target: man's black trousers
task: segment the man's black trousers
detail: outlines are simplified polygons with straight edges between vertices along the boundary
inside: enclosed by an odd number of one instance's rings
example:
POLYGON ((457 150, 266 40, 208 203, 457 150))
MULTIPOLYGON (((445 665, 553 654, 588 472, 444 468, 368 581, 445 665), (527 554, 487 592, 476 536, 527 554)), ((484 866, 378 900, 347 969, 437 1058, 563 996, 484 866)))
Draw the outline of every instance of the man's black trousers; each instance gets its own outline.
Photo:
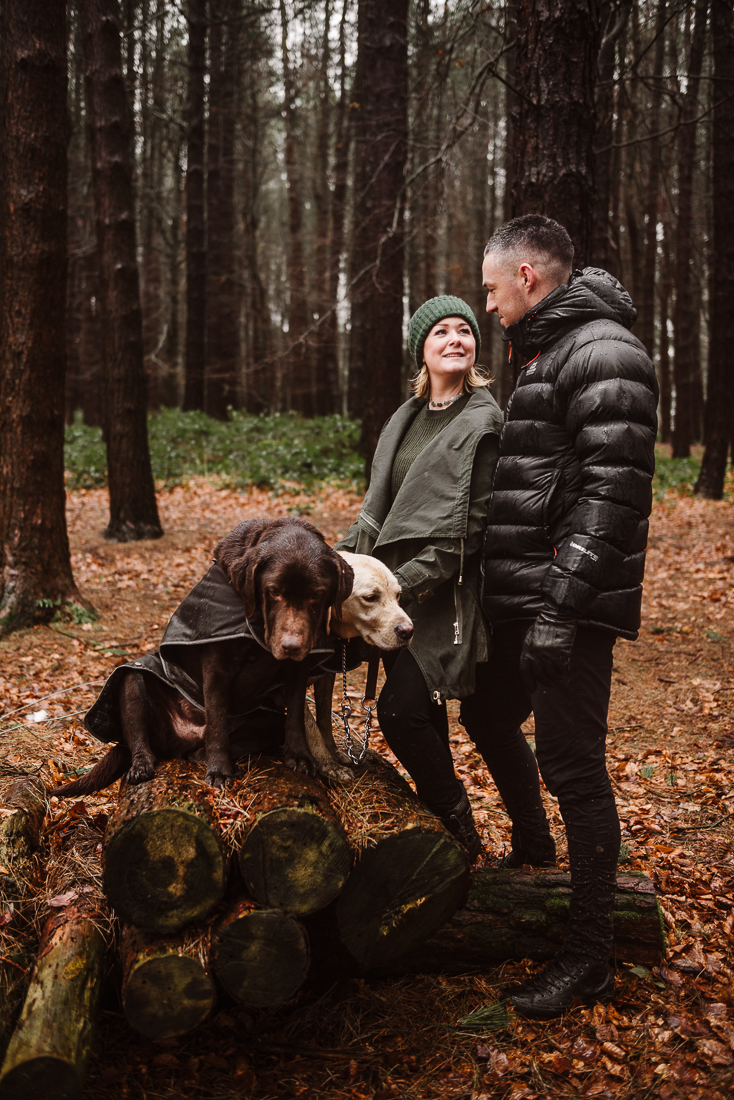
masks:
MULTIPOLYGON (((580 626, 573 649, 570 680, 548 689, 540 688, 531 695, 524 686, 518 662, 527 624, 518 622, 493 629, 493 652, 488 664, 477 666, 476 692, 461 704, 461 722, 483 756, 513 823, 512 849, 537 864, 552 859, 554 848, 540 794, 538 766, 548 791, 557 798, 566 829, 572 878, 572 901, 566 948, 589 958, 608 958, 612 940, 612 913, 620 837, 619 820, 605 762, 605 748, 614 635, 580 626), (532 711, 535 718, 536 760, 520 728, 532 711)), ((455 806, 463 788, 453 770, 445 708, 432 702, 422 674, 408 650, 386 662, 388 677, 379 700, 379 718, 387 743, 414 780, 420 797, 437 813, 443 814, 455 806)))

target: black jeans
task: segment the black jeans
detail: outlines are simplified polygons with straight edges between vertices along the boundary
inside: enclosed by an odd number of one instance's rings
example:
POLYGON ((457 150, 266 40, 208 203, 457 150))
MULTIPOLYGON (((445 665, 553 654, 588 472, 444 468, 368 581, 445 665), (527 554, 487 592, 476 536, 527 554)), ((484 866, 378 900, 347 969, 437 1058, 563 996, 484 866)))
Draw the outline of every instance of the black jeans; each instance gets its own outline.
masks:
POLYGON ((381 729, 388 745, 415 782, 418 795, 435 814, 442 816, 455 808, 464 790, 463 785, 455 774, 449 740, 448 719, 445 704, 437 704, 431 698, 423 674, 409 650, 382 654, 387 678, 379 697, 377 711, 381 729))
POLYGON ((605 747, 615 636, 579 626, 572 654, 570 680, 529 694, 520 675, 519 658, 527 624, 518 623, 494 629, 492 657, 486 666, 478 666, 476 693, 461 705, 462 722, 484 758, 513 823, 513 846, 535 856, 546 844, 547 828, 539 791, 536 798, 530 776, 534 769, 531 751, 519 726, 534 712, 537 765, 549 792, 557 798, 566 830, 572 881, 571 909, 566 946, 589 958, 608 957, 612 939, 612 914, 620 838, 619 818, 606 766, 605 747))

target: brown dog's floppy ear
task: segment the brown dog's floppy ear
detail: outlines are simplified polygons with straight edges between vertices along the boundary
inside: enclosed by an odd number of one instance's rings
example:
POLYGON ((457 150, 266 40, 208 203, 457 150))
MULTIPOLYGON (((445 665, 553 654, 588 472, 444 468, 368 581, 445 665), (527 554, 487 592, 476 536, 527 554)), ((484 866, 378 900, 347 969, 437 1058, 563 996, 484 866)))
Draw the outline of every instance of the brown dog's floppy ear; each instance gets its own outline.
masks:
POLYGON ((242 599, 245 605, 245 614, 249 619, 258 608, 255 573, 263 558, 264 547, 260 545, 262 538, 278 521, 263 519, 242 522, 216 546, 214 555, 217 562, 224 572, 230 584, 242 599))
POLYGON ((354 577, 353 568, 334 550, 333 555, 336 561, 337 571, 337 584, 336 593, 333 602, 334 611, 337 618, 341 618, 342 605, 352 592, 354 577))

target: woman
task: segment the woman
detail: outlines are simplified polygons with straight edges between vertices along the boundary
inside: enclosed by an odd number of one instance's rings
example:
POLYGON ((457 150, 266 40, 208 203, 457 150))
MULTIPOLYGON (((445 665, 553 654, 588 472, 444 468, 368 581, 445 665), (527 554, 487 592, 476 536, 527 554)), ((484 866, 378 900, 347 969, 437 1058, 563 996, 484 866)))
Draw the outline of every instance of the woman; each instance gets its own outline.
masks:
POLYGON ((402 586, 402 603, 415 625, 412 647, 383 657, 387 678, 378 702, 378 717, 387 743, 414 780, 419 795, 475 858, 481 847, 465 789, 453 770, 445 700, 467 698, 474 690, 475 665, 488 659, 488 641, 477 598, 479 554, 503 417, 488 388, 489 379, 475 365, 481 342, 477 320, 470 306, 458 297, 440 296, 425 302, 410 319, 408 344, 419 373, 412 380, 413 395, 384 425, 374 457, 370 483, 359 517, 337 548, 377 556, 395 573, 402 586))

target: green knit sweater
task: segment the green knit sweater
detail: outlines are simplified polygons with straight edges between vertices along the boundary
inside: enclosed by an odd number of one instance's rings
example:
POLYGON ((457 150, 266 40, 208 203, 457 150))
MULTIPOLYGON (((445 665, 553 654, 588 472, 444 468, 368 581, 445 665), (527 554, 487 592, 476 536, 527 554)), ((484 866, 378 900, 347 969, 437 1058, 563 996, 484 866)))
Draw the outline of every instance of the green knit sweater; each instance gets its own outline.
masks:
POLYGON ((445 409, 430 411, 428 401, 411 423, 396 453, 392 469, 391 486, 391 497, 395 499, 412 464, 423 450, 463 409, 466 405, 469 395, 464 394, 445 409))

